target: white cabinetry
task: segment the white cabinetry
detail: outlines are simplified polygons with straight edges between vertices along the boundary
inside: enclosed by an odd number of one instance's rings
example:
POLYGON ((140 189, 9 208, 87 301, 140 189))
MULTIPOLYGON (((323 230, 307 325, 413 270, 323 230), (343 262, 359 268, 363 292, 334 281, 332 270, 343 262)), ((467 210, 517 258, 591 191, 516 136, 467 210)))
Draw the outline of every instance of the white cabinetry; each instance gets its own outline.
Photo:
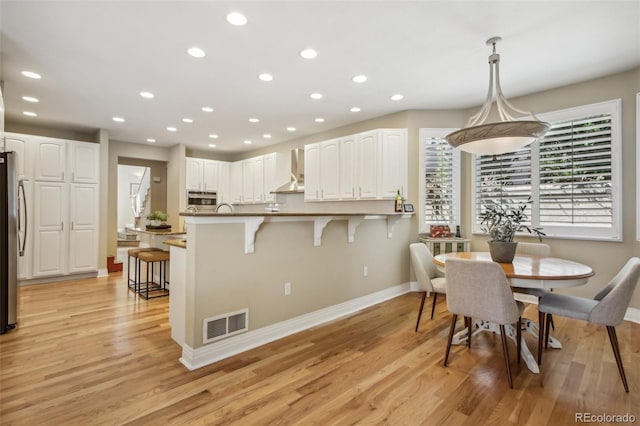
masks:
POLYGON ((239 161, 230 164, 229 183, 230 203, 264 203, 273 202, 275 198, 274 194, 270 194, 281 184, 284 183, 284 173, 280 172, 285 169, 282 160, 282 156, 276 152, 239 161))
POLYGON ((20 211, 22 223, 27 222, 28 229, 24 256, 20 258, 20 279, 26 279, 98 271, 98 253, 100 148, 99 144, 20 134, 7 134, 9 148, 19 153, 19 173, 24 185, 27 213, 20 211))
POLYGON ((231 202, 230 195, 230 189, 229 185, 230 179, 230 163, 226 162, 219 162, 218 178, 217 203, 227 202, 231 202))
POLYGON ((378 129, 328 141, 312 144, 305 146, 305 201, 338 200, 360 200, 393 199, 399 189, 404 196, 407 185, 407 129, 378 129))
POLYGON ((16 152, 16 164, 17 178, 20 180, 27 179, 27 176, 31 175, 31 173, 27 166, 28 146, 26 138, 18 136, 10 136, 10 134, 7 134, 6 139, 6 150, 16 152))
POLYGON ((228 168, 222 166, 229 163, 213 160, 209 160, 197 158, 192 158, 186 157, 186 190, 203 191, 218 191, 222 189, 220 185, 222 181, 228 182, 228 168), (227 176, 223 176, 226 172, 227 176))
POLYGON ((275 202, 275 195, 271 192, 277 188, 277 170, 277 153, 272 153, 263 156, 264 166, 264 177, 263 181, 264 191, 264 201, 269 202, 275 202))
POLYGON ((229 165, 229 193, 230 203, 238 204, 242 202, 243 178, 243 162, 234 162, 229 165))

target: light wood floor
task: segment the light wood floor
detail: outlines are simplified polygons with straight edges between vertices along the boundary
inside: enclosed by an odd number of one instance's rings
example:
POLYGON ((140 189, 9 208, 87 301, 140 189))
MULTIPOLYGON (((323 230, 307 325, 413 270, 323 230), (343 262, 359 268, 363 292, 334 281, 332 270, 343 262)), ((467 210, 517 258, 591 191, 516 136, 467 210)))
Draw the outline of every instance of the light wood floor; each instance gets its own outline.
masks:
MULTIPOLYGON (((189 373, 178 361, 181 350, 171 339, 168 323, 168 298, 145 301, 127 291, 121 274, 107 278, 82 280, 22 287, 20 328, 0 337, 0 423, 4 425, 228 424, 255 425, 294 424, 306 425, 353 424, 424 425, 448 424, 497 425, 575 425, 575 412, 640 415, 640 325, 626 322, 617 328, 631 393, 623 391, 605 329, 557 317, 555 335, 565 344, 563 350, 547 350, 540 375, 531 374, 522 363, 516 368, 514 346, 510 346, 514 371, 514 390, 508 388, 499 337, 484 333, 473 341, 472 349, 453 347, 449 368, 442 365, 450 317, 444 299, 438 306, 435 320, 424 317, 418 334, 413 329, 420 295, 407 294, 344 319, 295 335, 189 373)), ((537 318, 536 308, 529 308, 526 317, 537 318)), ((536 341, 527 338, 532 349, 536 341)))

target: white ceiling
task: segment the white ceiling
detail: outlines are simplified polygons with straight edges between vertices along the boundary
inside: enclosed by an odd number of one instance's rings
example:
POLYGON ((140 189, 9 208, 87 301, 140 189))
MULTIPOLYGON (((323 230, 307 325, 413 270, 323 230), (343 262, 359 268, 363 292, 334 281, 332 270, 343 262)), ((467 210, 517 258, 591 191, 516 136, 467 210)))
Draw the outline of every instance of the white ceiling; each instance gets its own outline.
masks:
POLYGON ((155 137, 158 147, 182 143, 193 149, 208 149, 208 143, 217 143, 215 150, 226 153, 253 149, 397 111, 412 109, 457 109, 481 105, 487 90, 489 48, 484 43, 490 36, 500 36, 501 76, 503 91, 510 98, 626 70, 640 65, 640 1, 350 1, 225 2, 197 1, 0 1, 1 47, 0 79, 4 81, 6 120, 89 131, 107 129, 111 139, 139 143, 155 137), (226 23, 225 14, 238 10, 248 17, 248 25, 237 28, 226 23), (186 55, 187 47, 200 46, 208 55, 201 60, 186 55), (303 60, 297 53, 308 46, 318 51, 317 59, 303 60), (42 80, 28 79, 19 74, 26 69, 42 74, 42 80), (266 71, 274 76, 272 83, 258 80, 257 75, 266 71), (365 74, 369 80, 359 85, 351 80, 355 74, 365 74), (41 99, 36 105, 20 99, 27 94, 41 99), (138 93, 147 90, 156 94, 153 100, 143 99, 138 93), (321 92, 325 98, 312 101, 310 93, 321 92), (401 101, 389 100, 396 92, 405 95, 401 101), (114 115, 127 119, 123 124, 112 121, 114 115), (215 108, 213 113, 201 112, 203 105, 215 108), (36 112, 38 117, 25 117, 23 111, 36 112), (363 109, 358 113, 348 112, 354 105, 363 109), (181 122, 185 116, 194 120, 191 125, 181 122), (179 128, 175 133, 167 132, 167 125, 179 128), (285 130, 289 125, 298 128, 294 134, 285 130), (256 125, 248 122, 252 116, 261 120, 256 125), (207 137, 212 133, 220 135, 216 141, 207 137), (318 116, 325 119, 324 123, 313 122, 318 116), (272 135, 270 141, 262 137, 265 132, 272 135))

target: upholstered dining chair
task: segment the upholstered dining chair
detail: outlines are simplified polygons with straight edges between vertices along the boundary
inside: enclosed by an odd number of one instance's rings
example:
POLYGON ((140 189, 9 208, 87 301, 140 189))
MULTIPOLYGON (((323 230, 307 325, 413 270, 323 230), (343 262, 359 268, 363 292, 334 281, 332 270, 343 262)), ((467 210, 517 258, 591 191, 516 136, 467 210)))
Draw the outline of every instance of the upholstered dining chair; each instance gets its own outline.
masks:
MULTIPOLYGON (((523 255, 531 255, 543 257, 551 257, 551 249, 549 245, 544 243, 530 243, 518 242, 516 249, 516 255, 520 254, 523 255)), ((532 295, 538 298, 538 299, 548 292, 543 289, 523 289, 519 288, 516 292, 532 295)), ((552 328, 555 329, 555 327, 552 316, 550 314, 549 321, 552 328)), ((515 300, 518 300, 517 295, 515 300)))
POLYGON ((433 319, 438 293, 442 294, 446 294, 446 288, 445 279, 441 276, 443 275, 437 268, 433 262, 433 258, 432 254, 424 243, 412 243, 410 246, 411 261, 422 296, 421 303, 419 309, 415 330, 417 333, 426 298, 428 293, 433 293, 433 300, 431 312, 431 319, 433 319))
POLYGON ((445 266, 445 272, 447 279, 447 302, 448 310, 453 313, 444 361, 444 365, 447 366, 452 340, 454 334, 457 318, 460 314, 465 317, 468 334, 467 346, 471 347, 471 325, 474 319, 490 321, 499 325, 506 368, 508 376, 509 387, 513 388, 505 325, 514 324, 516 328, 517 342, 517 362, 520 363, 521 347, 521 315, 524 309, 524 304, 515 300, 511 289, 504 272, 500 265, 494 262, 458 259, 447 259, 445 266))
POLYGON ((540 366, 542 359, 542 351, 543 335, 547 346, 549 325, 547 319, 550 314, 563 316, 575 319, 584 320, 596 324, 606 326, 617 366, 626 392, 629 391, 615 328, 623 319, 640 276, 640 258, 634 257, 629 260, 610 282, 591 299, 554 293, 547 293, 538 302, 540 329, 538 344, 538 362, 540 366))

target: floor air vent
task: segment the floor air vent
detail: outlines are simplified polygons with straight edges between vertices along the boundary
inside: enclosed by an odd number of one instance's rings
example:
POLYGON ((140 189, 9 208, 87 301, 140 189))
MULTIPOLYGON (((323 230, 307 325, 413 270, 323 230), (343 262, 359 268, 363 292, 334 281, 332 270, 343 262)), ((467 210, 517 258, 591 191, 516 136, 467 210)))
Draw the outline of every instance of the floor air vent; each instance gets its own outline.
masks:
POLYGON ((208 343, 237 334, 248 330, 248 309, 245 309, 205 319, 203 326, 203 343, 208 343))

